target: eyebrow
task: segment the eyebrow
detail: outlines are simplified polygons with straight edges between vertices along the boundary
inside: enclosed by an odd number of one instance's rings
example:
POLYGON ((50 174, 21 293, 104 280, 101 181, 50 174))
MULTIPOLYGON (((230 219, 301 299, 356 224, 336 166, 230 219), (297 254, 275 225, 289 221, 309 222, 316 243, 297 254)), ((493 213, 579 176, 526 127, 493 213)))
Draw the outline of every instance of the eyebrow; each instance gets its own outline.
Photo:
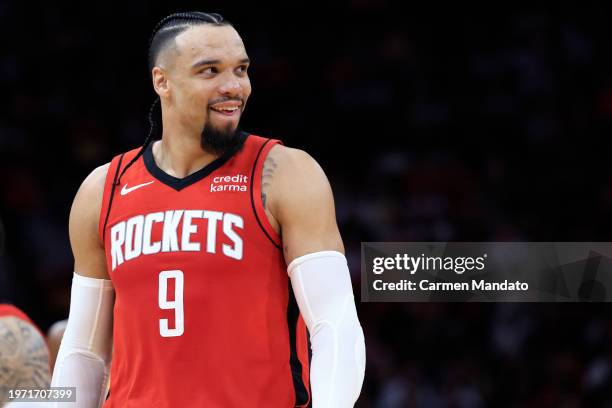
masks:
MULTIPOLYGON (((192 65, 192 68, 197 68, 202 66, 211 65, 216 65, 221 64, 221 60, 215 59, 205 59, 197 62, 192 65)), ((245 58, 238 61, 242 64, 247 64, 251 63, 249 58, 245 58)))

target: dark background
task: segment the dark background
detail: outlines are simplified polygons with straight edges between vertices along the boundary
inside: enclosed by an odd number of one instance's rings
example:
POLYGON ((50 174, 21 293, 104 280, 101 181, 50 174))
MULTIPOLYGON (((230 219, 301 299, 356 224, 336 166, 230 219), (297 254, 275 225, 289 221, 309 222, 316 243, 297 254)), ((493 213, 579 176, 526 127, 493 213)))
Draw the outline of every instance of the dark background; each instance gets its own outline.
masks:
MULTIPOLYGON (((538 8, 452 9, 434 2, 428 10, 417 10, 411 3, 361 0, 280 5, 213 1, 156 6, 143 1, 127 1, 116 7, 105 2, 75 6, 2 0, 0 4, 0 87, 3 104, 0 114, 0 216, 3 227, 0 267, 0 296, 24 309, 43 329, 67 316, 72 262, 66 224, 72 199, 85 175, 114 155, 142 144, 147 131, 146 114, 154 96, 146 66, 147 41, 156 22, 173 11, 197 9, 220 13, 233 22, 244 39, 251 61, 252 94, 242 125, 247 130, 308 151, 324 168, 334 189, 339 225, 345 242, 358 300, 360 241, 611 241, 612 179, 609 138, 612 130, 612 14, 603 6, 538 8)), ((368 352, 366 380, 357 407, 612 407, 611 317, 609 304, 379 304, 358 304, 368 352)))

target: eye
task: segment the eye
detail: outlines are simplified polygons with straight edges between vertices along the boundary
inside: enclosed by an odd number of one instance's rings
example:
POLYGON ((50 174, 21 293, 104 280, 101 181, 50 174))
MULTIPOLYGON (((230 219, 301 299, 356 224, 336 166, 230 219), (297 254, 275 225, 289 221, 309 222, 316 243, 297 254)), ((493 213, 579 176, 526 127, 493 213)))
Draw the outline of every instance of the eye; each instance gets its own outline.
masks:
POLYGON ((216 67, 206 67, 198 72, 199 74, 203 74, 210 75, 218 73, 218 71, 216 67))
POLYGON ((241 73, 246 73, 248 69, 248 65, 244 64, 246 65, 240 65, 237 69, 238 72, 241 73))

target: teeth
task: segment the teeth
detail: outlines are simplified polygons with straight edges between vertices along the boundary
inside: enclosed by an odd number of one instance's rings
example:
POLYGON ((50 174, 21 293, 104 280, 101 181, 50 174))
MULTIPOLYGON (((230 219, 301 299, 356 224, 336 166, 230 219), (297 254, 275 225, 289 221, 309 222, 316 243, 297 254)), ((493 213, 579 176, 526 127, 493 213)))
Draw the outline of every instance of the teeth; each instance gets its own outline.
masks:
POLYGON ((212 108, 216 110, 232 112, 238 109, 238 107, 226 107, 222 108, 212 108))

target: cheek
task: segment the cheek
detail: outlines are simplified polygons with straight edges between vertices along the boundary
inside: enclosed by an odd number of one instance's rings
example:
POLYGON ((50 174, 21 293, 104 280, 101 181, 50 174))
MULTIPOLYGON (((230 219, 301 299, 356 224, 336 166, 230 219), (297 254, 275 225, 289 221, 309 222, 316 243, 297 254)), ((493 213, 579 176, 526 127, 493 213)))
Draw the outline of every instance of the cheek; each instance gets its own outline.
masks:
POLYGON ((208 103, 209 99, 207 94, 203 92, 199 92, 195 89, 192 89, 190 92, 185 94, 185 98, 183 101, 183 111, 187 113, 192 119, 196 120, 200 120, 207 115, 208 111, 208 103))
POLYGON ((198 108, 201 109, 201 103, 207 103, 210 96, 210 90, 203 81, 195 80, 187 80, 182 82, 180 88, 181 99, 186 102, 191 104, 195 104, 194 108, 198 108))
POLYGON ((180 107, 182 114, 188 121, 195 123, 199 123, 203 120, 206 120, 208 113, 208 97, 202 92, 192 88, 193 89, 185 90, 181 93, 181 99, 177 99, 177 103, 180 107))
POLYGON ((244 99, 246 100, 249 96, 251 92, 251 86, 250 79, 247 77, 242 80, 241 85, 243 91, 244 99))

